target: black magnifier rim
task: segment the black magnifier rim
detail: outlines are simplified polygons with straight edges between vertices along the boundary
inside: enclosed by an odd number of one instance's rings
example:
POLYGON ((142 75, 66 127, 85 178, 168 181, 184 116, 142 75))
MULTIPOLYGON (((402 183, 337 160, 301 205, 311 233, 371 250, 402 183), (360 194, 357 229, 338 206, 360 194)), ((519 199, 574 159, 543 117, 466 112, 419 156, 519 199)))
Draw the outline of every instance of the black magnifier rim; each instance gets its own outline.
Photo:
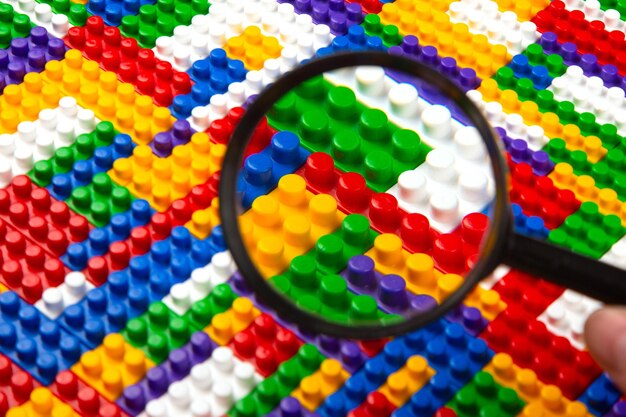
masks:
POLYGON ((313 59, 285 74, 263 90, 249 106, 234 131, 225 155, 220 180, 219 193, 221 222, 227 244, 239 271, 260 301, 276 312, 279 317, 294 323, 302 330, 341 338, 362 339, 375 339, 398 336, 427 325, 441 317, 463 301, 467 294, 504 259, 507 247, 507 242, 513 231, 512 218, 508 202, 507 168, 500 145, 494 132, 478 107, 468 98, 464 92, 445 76, 421 63, 404 57, 376 51, 342 52, 320 58, 313 59), (237 198, 237 182, 246 147, 257 125, 279 99, 294 87, 311 78, 333 70, 356 66, 377 66, 399 71, 422 79, 436 87, 464 111, 481 135, 487 149, 494 175, 496 193, 493 208, 493 223, 484 243, 485 256, 481 256, 458 289, 434 309, 405 320, 386 324, 352 325, 329 321, 298 307, 274 288, 256 268, 247 251, 238 227, 238 217, 242 209, 237 198))

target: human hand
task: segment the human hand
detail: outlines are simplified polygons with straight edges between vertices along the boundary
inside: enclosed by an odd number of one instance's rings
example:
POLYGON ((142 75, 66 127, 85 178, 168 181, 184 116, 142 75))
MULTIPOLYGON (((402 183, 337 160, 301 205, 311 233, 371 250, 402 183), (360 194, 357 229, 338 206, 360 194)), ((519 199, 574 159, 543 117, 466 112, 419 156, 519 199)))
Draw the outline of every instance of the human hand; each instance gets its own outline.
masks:
POLYGON ((596 312, 589 317, 585 325, 585 337, 586 343, 592 355, 602 368, 608 373, 612 380, 622 392, 626 392, 626 308, 620 307, 606 307, 596 312))

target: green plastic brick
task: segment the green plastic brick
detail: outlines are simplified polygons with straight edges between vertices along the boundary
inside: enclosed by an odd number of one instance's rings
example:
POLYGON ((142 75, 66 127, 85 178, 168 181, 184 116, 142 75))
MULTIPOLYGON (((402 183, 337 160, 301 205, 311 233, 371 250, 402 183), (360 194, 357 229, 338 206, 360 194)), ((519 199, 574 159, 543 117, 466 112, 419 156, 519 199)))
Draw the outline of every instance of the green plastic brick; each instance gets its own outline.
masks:
POLYGON ((50 184, 54 175, 70 172, 76 161, 89 159, 93 156, 96 149, 102 147, 107 146, 112 144, 117 134, 111 122, 100 122, 92 132, 79 135, 71 146, 59 148, 50 159, 37 162, 28 175, 37 185, 44 187, 50 184))
POLYGON ((126 341, 130 344, 140 349, 152 360, 157 364, 163 362, 168 356, 170 351, 180 347, 189 341, 192 333, 196 330, 183 318, 172 312, 163 302, 159 301, 151 304, 147 312, 140 316, 129 320, 125 328, 121 333, 126 341))
POLYGON ((575 252, 597 259, 601 257, 622 237, 626 234, 626 229, 622 226, 620 218, 616 215, 604 215, 599 212, 598 204, 591 202, 584 202, 578 211, 567 217, 561 226, 551 231, 548 238, 551 243, 568 248, 575 252))
POLYGON ((212 318, 216 315, 224 312, 230 308, 237 296, 228 284, 224 283, 217 286, 204 298, 194 303, 187 312, 183 315, 183 319, 195 330, 202 330, 211 323, 212 318))
POLYGON ((430 150, 414 131, 401 129, 389 121, 384 111, 369 108, 358 102, 353 91, 343 86, 334 86, 319 76, 302 84, 279 100, 269 114, 269 122, 275 129, 290 131, 298 135, 303 146, 313 152, 326 152, 333 156, 337 167, 346 172, 357 172, 362 174, 371 188, 380 192, 384 192, 397 182, 397 178, 402 172, 413 169, 421 164, 430 150))
POLYGON ((281 400, 290 395, 292 391, 298 387, 302 379, 314 373, 320 366, 325 357, 320 353, 316 347, 310 344, 304 344, 299 350, 297 354, 287 361, 283 362, 278 368, 276 372, 256 386, 254 390, 245 397, 238 401, 228 413, 228 417, 260 417, 267 414, 277 406, 281 400))
POLYGON ((546 54, 541 45, 537 44, 531 44, 522 54, 527 56, 530 64, 534 66, 542 65, 547 68, 549 75, 553 78, 561 76, 567 71, 567 65, 565 65, 561 56, 557 54, 546 54))
POLYGON ((31 28, 34 26, 27 15, 22 14, 15 12, 13 7, 11 5, 4 3, 0 3, 0 48, 7 49, 10 45, 11 40, 15 38, 21 38, 29 36, 31 28))
POLYGON ((127 189, 114 183, 106 173, 100 173, 93 176, 92 184, 74 189, 70 197, 66 202, 70 208, 76 212, 85 216, 90 223, 97 227, 102 227, 108 224, 112 215, 126 211, 129 209, 134 198, 127 189))
POLYGON ((514 389, 504 387, 498 384, 490 373, 483 371, 479 371, 474 377, 471 382, 458 391, 451 402, 449 402, 447 406, 453 409, 459 417, 493 416, 504 417, 514 417, 522 410, 525 404, 514 389))
POLYGON ((558 115, 561 124, 573 124, 579 127, 583 136, 598 136, 602 142, 603 147, 609 149, 620 143, 624 138, 617 134, 617 127, 612 124, 599 125, 594 114, 588 112, 580 113, 576 112, 574 104, 569 101, 559 101, 554 98, 554 94, 548 90, 537 90, 531 80, 527 78, 516 79, 512 69, 508 67, 502 67, 496 73, 494 78, 501 90, 512 90, 516 92, 520 101, 532 101, 537 104, 540 112, 552 112, 558 115))
POLYGON ((620 18, 623 22, 626 14, 626 0, 600 0, 600 5, 602 10, 614 9, 620 12, 620 18))
POLYGON ((373 14, 366 15, 362 24, 361 25, 368 36, 375 36, 381 38, 381 39, 386 47, 391 47, 401 45, 403 37, 396 25, 386 25, 382 23, 379 15, 373 14))
POLYGON ((156 43, 156 39, 161 36, 172 36, 175 26, 184 25, 190 25, 193 17, 197 15, 203 15, 208 13, 209 5, 208 0, 158 0, 156 4, 147 4, 141 7, 137 15, 128 15, 123 17, 120 27, 121 33, 125 36, 134 38, 138 41, 139 45, 145 48, 153 48, 156 43))
POLYGON ((66 15, 72 25, 79 26, 84 26, 87 19, 90 15, 85 6, 86 5, 75 3, 69 0, 35 0, 39 3, 50 5, 53 13, 66 15))

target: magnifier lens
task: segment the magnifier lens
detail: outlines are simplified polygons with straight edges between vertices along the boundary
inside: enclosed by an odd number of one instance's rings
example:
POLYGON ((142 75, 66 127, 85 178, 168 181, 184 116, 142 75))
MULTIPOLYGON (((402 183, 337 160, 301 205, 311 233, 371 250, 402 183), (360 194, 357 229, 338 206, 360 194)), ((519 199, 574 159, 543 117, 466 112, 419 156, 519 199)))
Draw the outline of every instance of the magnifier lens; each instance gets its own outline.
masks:
MULTIPOLYGON (((250 288, 268 287, 275 298, 260 299, 264 304, 296 319, 290 312, 305 312, 310 320, 298 324, 327 332, 318 323, 329 323, 349 327, 351 338, 360 329, 383 328, 433 312, 468 279, 478 280, 469 274, 483 255, 483 243, 495 228, 491 219, 495 187, 494 175, 484 139, 466 113, 428 79, 377 66, 363 65, 324 72, 286 89, 257 126, 244 152, 245 156, 237 175, 238 230, 247 253, 232 253, 236 261, 247 255, 258 274, 240 272, 250 288), (292 310, 280 310, 287 304, 292 310)), ((467 303, 479 306, 481 297, 472 296, 467 303)))

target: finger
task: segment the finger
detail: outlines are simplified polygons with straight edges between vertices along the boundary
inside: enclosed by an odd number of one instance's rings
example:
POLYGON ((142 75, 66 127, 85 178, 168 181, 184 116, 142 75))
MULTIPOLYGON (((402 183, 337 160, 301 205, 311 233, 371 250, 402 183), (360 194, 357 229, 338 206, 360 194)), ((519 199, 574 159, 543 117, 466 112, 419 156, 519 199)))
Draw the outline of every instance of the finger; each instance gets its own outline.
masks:
POLYGON ((592 355, 604 370, 606 370, 613 381, 623 392, 626 392, 626 308, 616 307, 607 307, 596 312, 590 316, 585 325, 585 337, 586 343, 592 355))

